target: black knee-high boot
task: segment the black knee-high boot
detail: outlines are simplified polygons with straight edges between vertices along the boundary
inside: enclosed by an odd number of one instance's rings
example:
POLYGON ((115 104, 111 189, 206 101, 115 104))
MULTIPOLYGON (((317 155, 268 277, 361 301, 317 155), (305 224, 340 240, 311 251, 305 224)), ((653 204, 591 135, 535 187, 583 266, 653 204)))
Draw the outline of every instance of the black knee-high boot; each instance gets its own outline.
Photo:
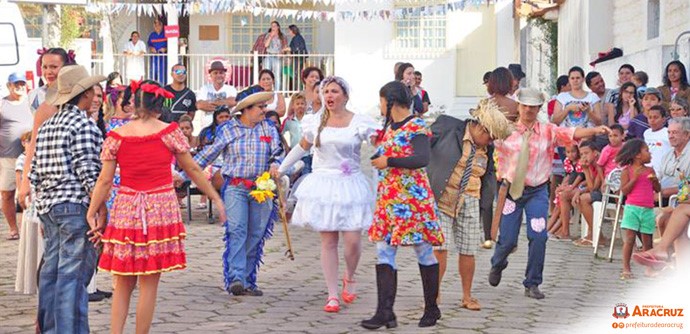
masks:
POLYGON ((367 329, 377 329, 384 326, 391 328, 397 327, 397 321, 393 309, 395 298, 397 291, 397 271, 393 269, 390 265, 384 264, 378 264, 376 267, 377 281, 378 303, 376 313, 372 318, 361 322, 361 326, 367 329))
POLYGON ((419 327, 428 327, 436 325, 437 320, 441 318, 441 313, 436 302, 439 290, 439 265, 437 264, 426 266, 419 264, 424 294, 425 306, 424 313, 419 323, 419 327))

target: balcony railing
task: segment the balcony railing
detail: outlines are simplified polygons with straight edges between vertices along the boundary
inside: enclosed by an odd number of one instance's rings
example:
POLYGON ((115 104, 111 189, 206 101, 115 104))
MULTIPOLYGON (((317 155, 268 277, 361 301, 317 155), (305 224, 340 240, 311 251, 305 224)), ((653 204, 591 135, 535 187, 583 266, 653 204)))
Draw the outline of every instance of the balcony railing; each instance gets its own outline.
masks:
MULTIPOLYGON (((178 56, 178 62, 184 64, 187 69, 187 86, 193 90, 197 90, 210 81, 208 70, 213 61, 222 61, 227 69, 226 83, 232 85, 241 90, 251 85, 258 84, 259 74, 262 69, 269 69, 275 74, 275 90, 288 95, 302 90, 301 73, 304 68, 312 66, 320 68, 326 76, 334 74, 334 56, 330 54, 286 55, 263 55, 255 54, 191 54, 178 56)), ((166 55, 152 55, 130 56, 116 53, 113 57, 113 70, 120 73, 125 83, 132 79, 148 79, 166 83, 168 76, 166 55)), ((107 76, 110 73, 104 73, 104 60, 102 55, 95 55, 93 61, 93 73, 107 76)))

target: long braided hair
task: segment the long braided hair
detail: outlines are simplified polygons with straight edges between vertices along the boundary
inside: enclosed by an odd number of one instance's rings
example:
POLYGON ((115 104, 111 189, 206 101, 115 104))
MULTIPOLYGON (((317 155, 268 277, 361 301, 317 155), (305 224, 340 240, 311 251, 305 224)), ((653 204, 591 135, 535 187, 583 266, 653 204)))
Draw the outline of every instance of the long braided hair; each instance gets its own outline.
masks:
POLYGON ((320 83, 319 90, 321 94, 323 109, 319 126, 317 131, 317 135, 314 142, 315 147, 320 147, 321 143, 320 139, 320 135, 322 131, 325 127, 331 114, 331 111, 325 107, 325 103, 323 100, 323 92, 326 86, 332 83, 337 84, 342 89, 345 96, 349 99, 350 90, 349 86, 343 78, 335 76, 329 76, 320 83))
POLYGON ((410 90, 406 85, 399 81, 392 81, 382 86, 379 92, 379 96, 386 99, 386 108, 385 119, 382 133, 385 134, 386 130, 392 123, 392 117, 391 115, 393 106, 398 106, 406 108, 410 107, 412 99, 412 95, 410 90))

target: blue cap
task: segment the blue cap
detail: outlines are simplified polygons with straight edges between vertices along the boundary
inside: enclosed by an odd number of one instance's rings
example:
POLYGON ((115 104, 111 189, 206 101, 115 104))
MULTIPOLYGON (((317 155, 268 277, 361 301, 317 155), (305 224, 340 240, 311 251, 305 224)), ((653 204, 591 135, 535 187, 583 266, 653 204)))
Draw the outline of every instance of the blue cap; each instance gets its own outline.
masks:
POLYGON ((8 82, 13 84, 17 82, 27 82, 26 77, 24 74, 15 72, 15 73, 10 74, 10 75, 8 78, 8 82))

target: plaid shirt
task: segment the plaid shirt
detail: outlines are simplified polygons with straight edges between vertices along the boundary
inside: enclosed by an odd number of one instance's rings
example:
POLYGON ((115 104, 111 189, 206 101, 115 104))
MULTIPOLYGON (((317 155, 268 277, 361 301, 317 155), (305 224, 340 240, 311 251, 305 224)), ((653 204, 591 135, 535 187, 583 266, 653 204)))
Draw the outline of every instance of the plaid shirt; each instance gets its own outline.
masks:
MULTIPOLYGON (((533 133, 529 139, 529 159, 525 181, 525 185, 535 187, 545 183, 549 178, 552 173, 552 167, 553 153, 556 147, 569 145, 573 143, 573 137, 575 128, 565 127, 559 127, 551 123, 544 123, 536 122, 532 129, 533 133)), ((512 183, 514 179, 518 164, 523 138, 523 133, 528 130, 523 123, 519 121, 515 123, 515 130, 509 137, 504 140, 496 140, 494 143, 498 158, 497 169, 497 173, 498 179, 505 179, 512 183)))
POLYGON ((102 141, 102 135, 95 123, 90 121, 85 112, 70 104, 66 104, 59 112, 49 119, 39 128, 37 137, 36 152, 31 165, 30 180, 36 191, 36 206, 38 214, 46 214, 54 205, 67 202, 81 204, 88 204, 90 195, 101 170, 100 152, 102 141))
POLYGON ((237 117, 218 127, 214 142, 205 148, 195 156, 194 160, 203 168, 210 164, 222 153, 224 163, 221 169, 221 174, 227 177, 249 179, 253 180, 269 169, 269 165, 273 163, 280 164, 283 151, 278 132, 272 122, 264 121, 250 128, 241 123, 237 117))

